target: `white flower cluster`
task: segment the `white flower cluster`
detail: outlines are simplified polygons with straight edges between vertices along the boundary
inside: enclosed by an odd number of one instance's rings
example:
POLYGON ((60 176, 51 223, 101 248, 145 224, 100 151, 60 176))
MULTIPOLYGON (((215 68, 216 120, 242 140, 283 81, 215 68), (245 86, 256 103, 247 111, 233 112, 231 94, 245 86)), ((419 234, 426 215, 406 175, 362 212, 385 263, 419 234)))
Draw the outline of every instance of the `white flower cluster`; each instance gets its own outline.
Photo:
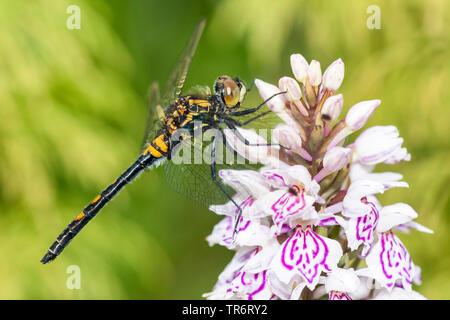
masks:
MULTIPOLYGON (((226 217, 215 226, 207 239, 210 245, 219 244, 236 251, 234 258, 220 275, 213 291, 204 295, 210 299, 417 299, 425 298, 412 290, 412 283, 420 284, 420 269, 413 262, 408 251, 394 232, 407 232, 411 229, 432 233, 432 231, 414 221, 418 214, 408 204, 400 203, 382 206, 375 196, 391 188, 408 186, 400 174, 389 172, 377 173, 371 172, 378 163, 394 164, 400 161, 409 161, 410 157, 395 126, 377 126, 366 129, 351 145, 345 145, 345 137, 363 127, 380 104, 379 100, 362 101, 351 107, 344 119, 338 120, 343 104, 343 96, 336 93, 344 78, 344 65, 341 58, 332 63, 322 75, 320 63, 314 60, 309 63, 298 53, 290 56, 294 77, 282 77, 277 86, 256 79, 256 85, 264 100, 284 90, 267 104, 284 122, 275 128, 272 139, 280 145, 276 160, 268 146, 255 148, 264 148, 265 152, 245 152, 242 145, 232 145, 240 154, 264 164, 260 170, 221 170, 219 174, 223 182, 236 190, 234 199, 242 209, 238 232, 233 232, 238 211, 232 202, 210 207, 212 211, 226 217)), ((250 142, 265 140, 252 131, 240 128, 240 133, 250 142)))

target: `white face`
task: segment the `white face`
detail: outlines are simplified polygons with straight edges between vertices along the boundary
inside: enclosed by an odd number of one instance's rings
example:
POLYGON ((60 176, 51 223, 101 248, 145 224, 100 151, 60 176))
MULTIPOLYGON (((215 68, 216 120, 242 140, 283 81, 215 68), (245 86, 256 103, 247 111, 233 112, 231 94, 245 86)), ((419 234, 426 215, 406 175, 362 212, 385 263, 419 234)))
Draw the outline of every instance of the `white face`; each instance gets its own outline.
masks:
POLYGON ((240 95, 240 97, 239 102, 242 103, 246 95, 247 91, 245 86, 244 83, 241 82, 240 95))

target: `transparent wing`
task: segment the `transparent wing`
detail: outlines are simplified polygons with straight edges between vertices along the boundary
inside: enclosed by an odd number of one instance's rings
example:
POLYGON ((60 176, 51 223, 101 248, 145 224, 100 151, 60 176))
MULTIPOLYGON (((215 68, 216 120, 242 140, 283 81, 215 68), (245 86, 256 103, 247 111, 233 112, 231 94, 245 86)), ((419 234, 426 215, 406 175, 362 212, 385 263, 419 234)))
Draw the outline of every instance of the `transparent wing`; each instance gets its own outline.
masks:
MULTIPOLYGON (((176 191, 195 201, 207 206, 214 204, 224 204, 230 199, 221 191, 212 178, 211 169, 211 155, 212 141, 198 142, 194 139, 188 139, 181 142, 177 147, 173 154, 172 159, 165 164, 165 173, 168 184, 176 191)), ((235 169, 240 170, 253 168, 248 165, 240 164, 233 151, 228 148, 224 145, 222 140, 217 139, 216 148, 216 163, 217 180, 226 190, 230 196, 234 195, 235 191, 230 187, 223 184, 217 173, 223 169, 235 169)))
POLYGON ((191 62, 200 38, 203 32, 206 23, 206 19, 202 19, 197 25, 183 53, 179 58, 168 79, 162 95, 162 101, 163 105, 168 105, 172 103, 181 94, 186 78, 189 68, 191 62))
POLYGON ((191 88, 190 88, 186 91, 186 95, 189 95, 201 98, 206 98, 211 96, 211 90, 208 86, 196 85, 191 88))
POLYGON ((156 133, 160 127, 160 125, 164 116, 164 111, 178 96, 181 92, 185 82, 186 77, 191 61, 204 28, 207 19, 202 19, 196 27, 184 51, 173 68, 165 86, 162 97, 160 95, 159 87, 157 82, 153 82, 149 89, 148 96, 148 115, 145 132, 141 146, 142 150, 154 138, 156 133))
MULTIPOLYGON (((279 124, 284 123, 284 121, 275 113, 271 111, 267 104, 260 109, 256 112, 247 115, 241 116, 231 116, 242 123, 249 121, 248 124, 243 125, 243 128, 250 129, 264 129, 268 130, 273 129, 279 124)), ((242 104, 240 111, 243 111, 257 107, 263 102, 263 100, 254 88, 251 93, 248 90, 247 95, 242 104)))
POLYGON ((148 146, 147 145, 155 136, 157 131, 160 127, 164 113, 160 97, 159 86, 156 81, 151 84, 149 88, 147 97, 148 113, 145 132, 143 138, 141 145, 141 150, 148 146))

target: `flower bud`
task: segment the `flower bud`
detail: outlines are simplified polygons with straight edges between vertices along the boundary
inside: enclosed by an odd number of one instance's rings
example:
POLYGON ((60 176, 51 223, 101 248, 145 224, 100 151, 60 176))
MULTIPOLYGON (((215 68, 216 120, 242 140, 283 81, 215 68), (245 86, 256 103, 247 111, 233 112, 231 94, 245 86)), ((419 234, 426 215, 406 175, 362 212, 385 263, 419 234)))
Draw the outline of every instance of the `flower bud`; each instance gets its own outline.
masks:
POLYGON ((353 131, 361 129, 366 123, 372 115, 376 108, 380 105, 381 101, 377 99, 373 100, 363 101, 358 103, 351 107, 346 116, 345 121, 347 127, 353 131))
POLYGON ((299 85, 297 81, 294 79, 290 77, 281 77, 279 81, 279 87, 281 91, 287 91, 287 92, 286 96, 288 101, 296 101, 301 99, 302 97, 302 93, 299 85))
POLYGON ((324 157, 323 164, 324 169, 328 172, 334 172, 339 170, 343 168, 350 160, 353 151, 349 148, 339 147, 336 146, 327 151, 324 157))
MULTIPOLYGON (((279 88, 273 85, 258 79, 255 79, 255 84, 261 96, 264 100, 268 99, 275 94, 281 92, 279 88)), ((285 95, 281 94, 279 94, 268 101, 267 104, 271 110, 275 112, 279 112, 285 109, 285 95)))
POLYGON ((300 54, 293 54, 290 59, 291 61, 291 65, 293 73, 295 77, 299 82, 304 83, 308 74, 308 63, 304 57, 300 54))
POLYGON ((284 121, 288 124, 295 128, 296 122, 292 119, 290 115, 286 110, 286 104, 285 106, 286 101, 285 94, 280 94, 275 96, 271 98, 274 94, 281 92, 279 88, 273 85, 258 79, 256 79, 255 84, 261 96, 265 100, 272 98, 267 102, 267 106, 284 121))
POLYGON ((339 59, 335 61, 326 69, 324 73, 322 83, 324 88, 329 89, 335 92, 340 86, 342 83, 344 76, 344 65, 343 60, 339 59))
POLYGON ((338 95, 332 96, 326 100, 321 110, 321 114, 326 117, 324 120, 332 122, 338 118, 341 112, 343 105, 343 98, 342 93, 338 95))
POLYGON ((340 170, 346 166, 350 160, 353 151, 349 148, 339 147, 334 147, 329 149, 325 155, 323 161, 323 168, 313 179, 318 182, 322 180, 326 176, 332 173, 340 170))
POLYGON ((273 130, 272 137, 274 142, 278 143, 282 146, 289 149, 289 151, 295 152, 307 161, 311 161, 312 159, 311 155, 302 147, 302 141, 300 135, 291 127, 287 125, 280 124, 273 130))
POLYGON ((363 127, 381 102, 380 100, 369 100, 360 102, 351 107, 347 114, 344 122, 345 126, 341 128, 331 137, 331 133, 330 136, 331 140, 328 145, 327 150, 329 150, 333 147, 339 144, 342 140, 355 131, 356 131, 363 127))
POLYGON ((314 86, 319 86, 322 80, 322 76, 320 64, 318 61, 314 60, 312 60, 309 66, 307 71, 309 80, 311 85, 314 86))

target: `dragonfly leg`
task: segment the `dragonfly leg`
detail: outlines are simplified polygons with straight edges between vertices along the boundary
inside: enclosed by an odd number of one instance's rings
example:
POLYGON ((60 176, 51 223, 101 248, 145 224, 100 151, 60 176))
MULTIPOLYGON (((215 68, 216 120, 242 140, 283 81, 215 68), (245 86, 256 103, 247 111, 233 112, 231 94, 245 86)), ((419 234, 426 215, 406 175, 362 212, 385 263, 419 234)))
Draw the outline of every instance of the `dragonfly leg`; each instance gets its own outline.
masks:
POLYGON ((233 130, 233 131, 240 141, 241 140, 245 145, 250 146, 280 146, 279 144, 263 143, 265 144, 252 143, 247 140, 237 129, 233 121, 237 121, 233 119, 230 121, 232 119, 225 119, 225 123, 228 127, 229 129, 233 130))
POLYGON ((251 91, 253 88, 255 84, 255 79, 253 79, 251 84, 250 85, 247 89, 247 93, 251 91))
MULTIPOLYGON (((244 122, 241 122, 235 119, 230 118, 234 123, 240 127, 244 126, 249 123, 263 116, 272 112, 273 111, 267 111, 262 113, 261 113, 256 116, 251 118, 244 122)), ((280 144, 255 144, 258 146, 277 146, 287 150, 290 150, 291 148, 284 146, 280 144)), ((237 130, 235 131, 239 133, 237 130)), ((243 137, 242 137, 242 138, 246 139, 243 137)))
POLYGON ((269 111, 263 112, 243 122, 241 122, 235 119, 233 119, 236 124, 241 127, 242 127, 255 120, 259 119, 259 118, 272 112, 270 109, 269 111))
POLYGON ((172 151, 172 140, 170 139, 168 139, 168 143, 167 158, 170 162, 171 159, 172 151))
POLYGON ((265 104, 276 96, 282 94, 284 94, 288 91, 283 91, 274 94, 270 97, 268 98, 264 101, 257 107, 241 111, 231 112, 230 111, 229 115, 234 116, 241 116, 253 113, 257 111, 265 105, 265 104))
POLYGON ((216 160, 216 140, 214 135, 213 138, 211 152, 211 176, 214 182, 219 188, 236 207, 238 209, 238 213, 235 222, 233 236, 237 235, 239 222, 242 215, 242 209, 231 196, 219 182, 217 179, 216 160))

